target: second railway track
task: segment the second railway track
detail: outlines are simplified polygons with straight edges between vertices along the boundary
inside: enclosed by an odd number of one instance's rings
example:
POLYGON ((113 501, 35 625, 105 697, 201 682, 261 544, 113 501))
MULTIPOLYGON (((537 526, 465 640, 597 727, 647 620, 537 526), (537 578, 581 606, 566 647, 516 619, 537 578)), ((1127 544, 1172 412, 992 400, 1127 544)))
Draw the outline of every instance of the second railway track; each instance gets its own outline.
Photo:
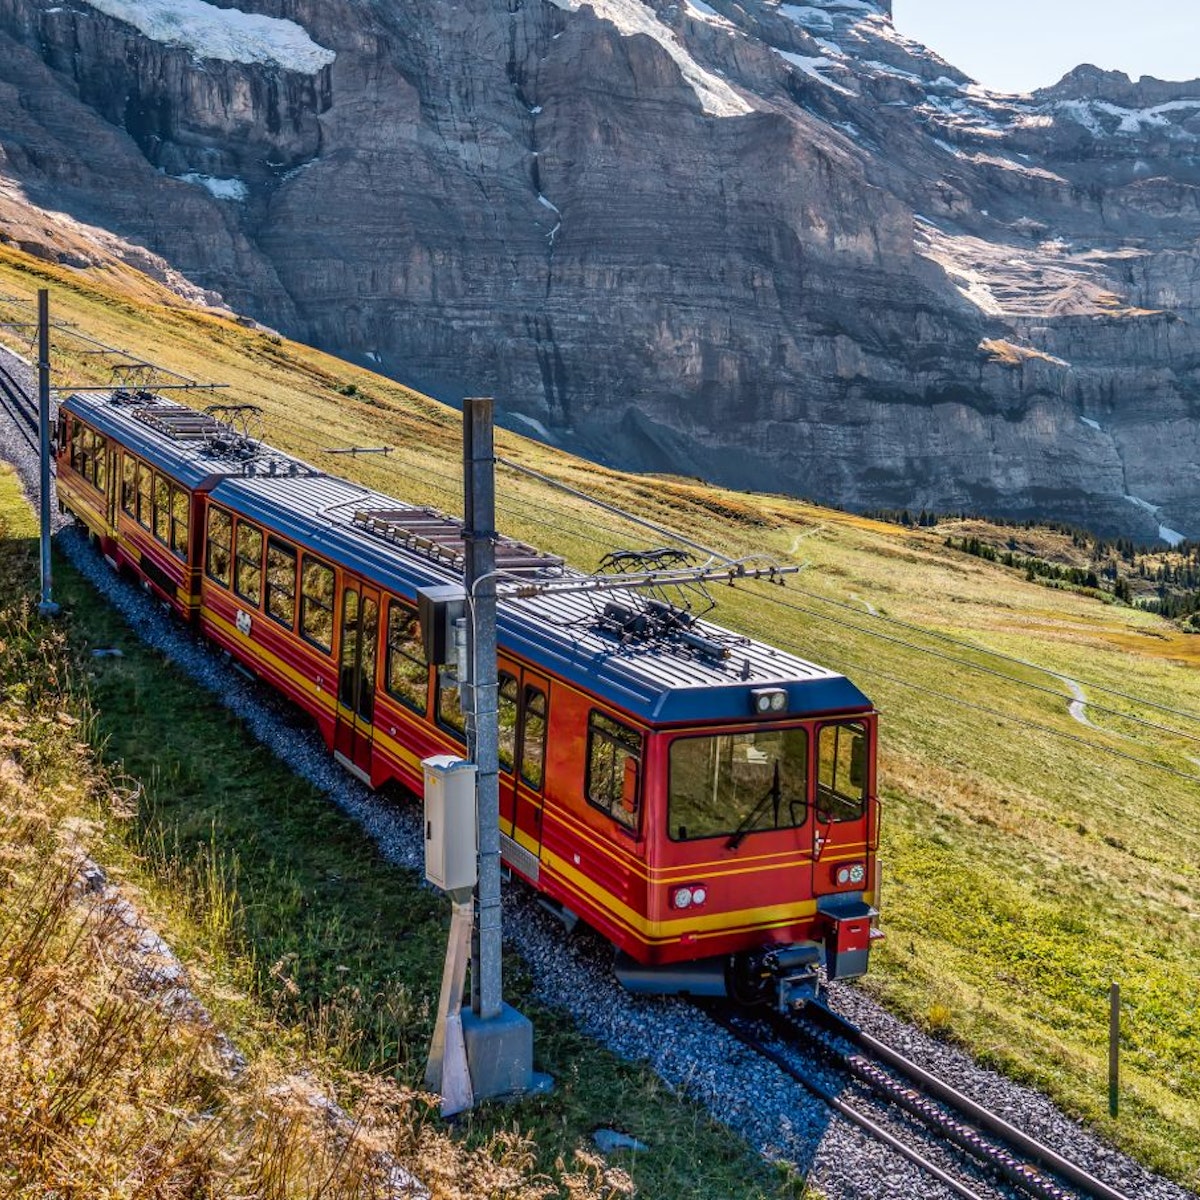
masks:
POLYGON ((811 1005, 794 1013, 745 1016, 716 1011, 713 1018, 735 1037, 813 1093, 838 1114, 913 1163, 963 1200, 990 1200, 994 1197, 1030 1197, 1034 1200, 1132 1200, 949 1085, 903 1055, 823 1006, 811 1005))

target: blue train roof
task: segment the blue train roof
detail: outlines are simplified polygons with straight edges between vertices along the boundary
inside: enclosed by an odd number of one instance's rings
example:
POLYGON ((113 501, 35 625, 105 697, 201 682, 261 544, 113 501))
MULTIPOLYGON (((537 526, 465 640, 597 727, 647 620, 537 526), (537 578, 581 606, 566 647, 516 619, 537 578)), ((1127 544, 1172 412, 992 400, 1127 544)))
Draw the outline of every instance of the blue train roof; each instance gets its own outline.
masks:
MULTIPOLYGON (((787 716, 871 710, 869 698, 842 675, 706 621, 695 622, 692 632, 723 649, 720 657, 676 640, 621 640, 598 623, 599 609, 623 593, 601 595, 554 593, 501 601, 497 617, 500 647, 652 724, 743 720, 752 716, 751 691, 766 686, 788 692, 787 716)), ((230 462, 195 442, 176 445, 163 430, 171 425, 170 410, 184 408, 159 399, 156 425, 128 404, 113 405, 105 395, 75 395, 63 405, 191 487, 207 484, 213 500, 399 596, 414 601, 418 589, 462 581, 453 562, 413 551, 364 526, 363 514, 387 513, 402 521, 407 513, 422 520, 429 511, 331 475, 265 446, 252 461, 230 462)), ((527 578, 559 579, 577 574, 553 561, 526 573, 527 578)))

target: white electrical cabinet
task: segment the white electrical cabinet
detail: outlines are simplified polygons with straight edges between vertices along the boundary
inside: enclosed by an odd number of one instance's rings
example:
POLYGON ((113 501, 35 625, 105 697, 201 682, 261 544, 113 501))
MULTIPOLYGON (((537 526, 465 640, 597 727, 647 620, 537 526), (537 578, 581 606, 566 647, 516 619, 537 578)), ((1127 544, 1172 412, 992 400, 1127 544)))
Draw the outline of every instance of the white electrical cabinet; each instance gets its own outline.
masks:
POLYGON ((477 878, 476 765, 455 756, 441 755, 424 759, 425 872, 427 880, 441 890, 452 893, 473 888, 477 878))

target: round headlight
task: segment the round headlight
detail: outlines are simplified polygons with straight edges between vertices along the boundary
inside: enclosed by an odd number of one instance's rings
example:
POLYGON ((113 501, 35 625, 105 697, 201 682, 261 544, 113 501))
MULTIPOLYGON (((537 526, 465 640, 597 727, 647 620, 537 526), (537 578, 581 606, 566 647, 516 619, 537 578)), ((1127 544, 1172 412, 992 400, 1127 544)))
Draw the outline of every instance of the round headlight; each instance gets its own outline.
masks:
POLYGON ((773 711, 782 711, 786 708, 787 697, 786 692, 779 691, 772 694, 770 701, 770 706, 773 711))
POLYGON ((707 898, 707 890, 703 887, 697 887, 692 890, 692 903, 698 906, 704 904, 707 898))
POLYGON ((845 884, 849 882, 851 874, 850 869, 846 867, 842 867, 838 869, 836 876, 836 880, 838 884, 845 884))
POLYGON ((850 868, 849 875, 850 882, 857 884, 863 883, 865 879, 865 865, 856 863, 850 868))
POLYGON ((773 696, 764 693, 756 696, 756 711, 763 713, 769 712, 773 705, 773 696))
POLYGON ((674 894, 673 900, 675 907, 681 909, 689 907, 693 901, 693 893, 691 889, 687 887, 683 887, 676 890, 674 894))

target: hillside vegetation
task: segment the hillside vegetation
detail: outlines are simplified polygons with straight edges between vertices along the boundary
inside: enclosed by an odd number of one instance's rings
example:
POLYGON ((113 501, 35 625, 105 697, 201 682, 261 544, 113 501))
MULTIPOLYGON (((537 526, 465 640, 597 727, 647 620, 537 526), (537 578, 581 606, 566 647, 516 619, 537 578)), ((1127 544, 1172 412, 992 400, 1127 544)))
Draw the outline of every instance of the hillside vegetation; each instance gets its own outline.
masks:
MULTIPOLYGON (((1076 592, 1050 590, 1016 572, 945 545, 946 529, 897 527, 779 497, 730 493, 689 479, 625 476, 504 433, 499 452, 731 554, 762 552, 809 568, 785 589, 757 585, 719 589, 719 620, 850 674, 883 711, 884 941, 867 987, 894 1007, 1047 1092, 1130 1151, 1192 1186, 1200 1182, 1200 1019, 1196 1001, 1200 955, 1200 826, 1196 805, 1200 755, 1200 641, 1152 614, 1076 592), (1107 996, 1115 979, 1125 996, 1122 1115, 1107 1116, 1107 996), (1090 704, 1085 713, 1072 715, 1070 680, 1079 682, 1090 704), (962 641, 1011 657, 1002 659, 965 648, 962 641), (1176 709, 1167 714, 1133 697, 1176 709)), ((174 306, 139 279, 135 293, 116 270, 69 274, 0 249, 0 290, 29 296, 43 280, 52 284, 55 312, 100 339, 198 378, 228 383, 228 401, 262 406, 269 439, 329 469, 409 499, 460 512, 459 415, 389 381, 230 320, 174 306), (394 446, 390 458, 333 458, 322 451, 353 446, 394 446)), ((614 546, 645 545, 654 536, 529 479, 502 470, 498 482, 502 528, 589 567, 614 546)), ((59 336, 54 363, 60 379, 110 381, 106 363, 59 336)), ((804 490, 804 466, 797 463, 796 490, 804 490)))

